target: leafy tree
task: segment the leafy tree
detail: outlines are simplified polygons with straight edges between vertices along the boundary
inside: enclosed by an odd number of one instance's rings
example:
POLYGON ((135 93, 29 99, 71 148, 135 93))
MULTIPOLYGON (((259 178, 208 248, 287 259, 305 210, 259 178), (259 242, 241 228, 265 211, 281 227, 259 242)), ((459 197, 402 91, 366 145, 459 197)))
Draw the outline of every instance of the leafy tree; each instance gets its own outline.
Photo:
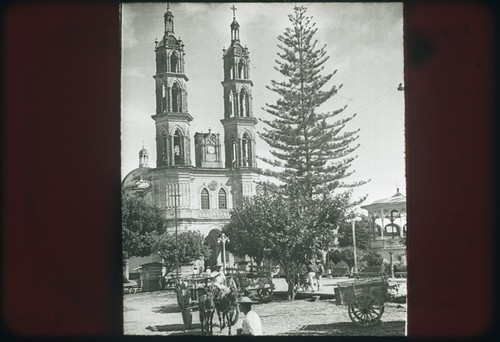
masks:
POLYGON ((288 299, 294 299, 296 294, 296 276, 317 249, 326 249, 331 243, 335 236, 335 228, 343 217, 349 200, 349 194, 345 193, 337 196, 326 196, 322 198, 301 198, 300 202, 296 197, 292 200, 289 194, 281 192, 276 185, 268 184, 263 188, 259 188, 255 197, 243 199, 231 213, 230 222, 223 229, 225 233, 230 239, 233 252, 238 255, 246 254, 257 259, 261 259, 265 256, 277 261, 284 273, 288 286, 288 299))
MULTIPOLYGON (((356 246, 357 248, 365 250, 369 248, 370 240, 373 233, 372 223, 368 217, 362 216, 360 221, 355 222, 356 240, 356 246)), ((339 247, 344 247, 353 246, 352 223, 348 221, 343 221, 339 227, 338 236, 339 247)))
POLYGON ((166 220, 164 214, 159 208, 146 203, 141 197, 125 196, 122 199, 122 243, 123 261, 133 256, 149 256, 152 252, 152 247, 158 237, 166 231, 166 220))
POLYGON ((320 112, 320 106, 336 94, 342 86, 326 86, 336 71, 322 75, 328 57, 325 50, 326 46, 318 47, 318 42, 314 37, 317 30, 311 20, 306 14, 306 7, 294 7, 294 14, 288 16, 293 27, 286 28, 285 32, 278 37, 279 59, 275 68, 284 77, 284 81, 272 80, 269 88, 280 96, 275 104, 266 104, 265 110, 274 117, 273 120, 262 119, 266 126, 259 136, 273 148, 271 152, 273 159, 261 158, 271 165, 281 167, 280 171, 267 171, 268 175, 276 177, 288 186, 298 186, 301 194, 312 198, 316 194, 322 195, 337 188, 349 188, 363 184, 366 182, 345 183, 340 181, 353 173, 349 169, 354 158, 351 153, 360 145, 351 146, 357 138, 358 130, 346 131, 345 126, 355 115, 339 118, 346 107, 331 112, 320 112))
MULTIPOLYGON (((349 269, 352 269, 354 266, 354 255, 353 248, 351 245, 350 247, 346 247, 330 251, 328 257, 330 261, 336 264, 343 261, 349 266, 349 269)), ((365 261, 363 260, 365 252, 362 250, 357 250, 357 254, 358 266, 362 267, 365 261)))
MULTIPOLYGON (((211 255, 209 247, 204 244, 204 237, 199 231, 186 230, 177 233, 178 252, 179 265, 188 264, 200 259, 204 259, 211 255)), ((176 246, 175 233, 168 232, 157 238, 153 246, 153 251, 159 254, 163 259, 164 265, 167 273, 171 272, 176 269, 176 246)))
POLYGON ((362 259, 366 264, 368 266, 378 266, 382 265, 383 261, 383 256, 378 253, 374 251, 369 251, 364 255, 362 259))

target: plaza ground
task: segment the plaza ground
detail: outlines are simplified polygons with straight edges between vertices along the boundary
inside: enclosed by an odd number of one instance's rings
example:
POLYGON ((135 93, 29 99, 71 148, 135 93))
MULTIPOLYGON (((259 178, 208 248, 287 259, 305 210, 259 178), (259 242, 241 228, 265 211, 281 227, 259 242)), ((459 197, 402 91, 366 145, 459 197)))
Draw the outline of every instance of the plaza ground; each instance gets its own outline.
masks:
MULTIPOLYGON (((385 303, 385 311, 381 319, 381 323, 371 327, 360 327, 351 322, 346 306, 336 305, 333 293, 336 283, 347 279, 323 279, 321 291, 313 294, 320 295, 320 299, 313 301, 311 292, 300 292, 294 301, 285 300, 286 281, 275 278, 276 294, 272 302, 253 305, 253 309, 258 313, 261 318, 264 335, 313 335, 344 336, 401 336, 405 335, 406 309, 406 303, 385 303)), ((193 322, 191 330, 185 331, 182 320, 181 312, 177 304, 175 292, 171 290, 150 292, 141 292, 124 295, 124 334, 131 335, 199 335, 200 331, 198 312, 193 312, 193 322)), ((214 318, 214 335, 228 335, 227 326, 221 333, 217 316, 215 313, 214 318)), ((237 328, 241 327, 243 317, 240 312, 239 321, 231 328, 234 335, 237 328)))

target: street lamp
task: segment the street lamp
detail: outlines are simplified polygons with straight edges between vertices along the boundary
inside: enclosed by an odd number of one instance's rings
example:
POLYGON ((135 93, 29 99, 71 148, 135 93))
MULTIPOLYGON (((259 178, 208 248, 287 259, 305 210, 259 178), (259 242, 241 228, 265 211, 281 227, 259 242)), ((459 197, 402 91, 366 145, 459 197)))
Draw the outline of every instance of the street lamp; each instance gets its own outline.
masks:
POLYGON ((217 241, 218 243, 222 243, 222 249, 223 267, 223 272, 225 273, 226 268, 225 247, 225 243, 230 241, 228 237, 223 233, 220 236, 217 241))

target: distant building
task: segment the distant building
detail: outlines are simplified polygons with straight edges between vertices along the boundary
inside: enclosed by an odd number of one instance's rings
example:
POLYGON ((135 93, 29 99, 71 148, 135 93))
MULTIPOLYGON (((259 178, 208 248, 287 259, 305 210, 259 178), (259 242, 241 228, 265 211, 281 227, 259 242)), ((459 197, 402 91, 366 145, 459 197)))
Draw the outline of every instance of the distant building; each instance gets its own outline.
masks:
POLYGON ((370 249, 376 251, 382 255, 385 259, 390 260, 390 252, 392 252, 394 262, 401 262, 406 264, 406 248, 402 241, 406 238, 407 230, 406 197, 397 189, 397 193, 388 198, 381 199, 360 207, 367 210, 371 219, 373 224, 372 235, 372 239, 370 242, 370 249))
MULTIPOLYGON (((208 126, 205 132, 196 132, 193 136, 190 131, 190 124, 193 119, 188 110, 188 98, 186 70, 184 60, 184 43, 174 35, 174 16, 168 9, 164 16, 165 28, 163 38, 155 42, 156 70, 154 77, 156 93, 156 112, 151 116, 154 121, 156 129, 156 167, 149 167, 149 152, 143 147, 139 153, 139 167, 131 171, 121 183, 124 193, 142 197, 148 202, 165 210, 169 231, 175 231, 174 211, 177 207, 178 231, 190 229, 200 231, 206 238, 206 243, 212 248, 212 256, 205 261, 205 265, 212 265, 221 260, 221 247, 217 240, 221 233, 221 227, 229 221, 230 211, 241 197, 255 195, 258 175, 255 156, 255 126, 257 121, 253 114, 252 99, 252 82, 250 78, 249 61, 249 50, 241 45, 239 37, 239 25, 234 17, 230 26, 231 42, 227 50, 223 48, 223 65, 224 77, 222 84, 224 107, 224 115, 221 119, 224 129, 224 136, 212 132, 208 126), (194 146, 194 162, 191 152, 194 146)), ((128 265, 131 272, 140 263, 156 260, 152 255, 151 260, 131 258, 128 265)), ((232 263, 237 260, 227 253, 226 261, 232 263)))

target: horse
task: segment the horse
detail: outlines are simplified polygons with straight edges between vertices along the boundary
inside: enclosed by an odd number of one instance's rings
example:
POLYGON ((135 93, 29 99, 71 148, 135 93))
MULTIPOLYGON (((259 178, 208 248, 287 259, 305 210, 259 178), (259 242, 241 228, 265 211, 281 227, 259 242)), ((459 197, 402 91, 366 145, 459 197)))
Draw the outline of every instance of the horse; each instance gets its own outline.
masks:
POLYGON ((233 278, 228 278, 229 292, 224 294, 219 288, 216 295, 214 298, 215 308, 216 308, 219 320, 220 332, 224 329, 227 323, 229 331, 229 335, 231 335, 231 326, 235 324, 238 318, 239 312, 237 303, 238 293, 238 289, 235 282, 233 278))
POLYGON ((213 328, 213 317, 215 309, 214 302, 214 293, 212 287, 198 288, 198 301, 199 315, 201 326, 201 331, 207 335, 212 335, 213 333, 212 326, 213 328))

